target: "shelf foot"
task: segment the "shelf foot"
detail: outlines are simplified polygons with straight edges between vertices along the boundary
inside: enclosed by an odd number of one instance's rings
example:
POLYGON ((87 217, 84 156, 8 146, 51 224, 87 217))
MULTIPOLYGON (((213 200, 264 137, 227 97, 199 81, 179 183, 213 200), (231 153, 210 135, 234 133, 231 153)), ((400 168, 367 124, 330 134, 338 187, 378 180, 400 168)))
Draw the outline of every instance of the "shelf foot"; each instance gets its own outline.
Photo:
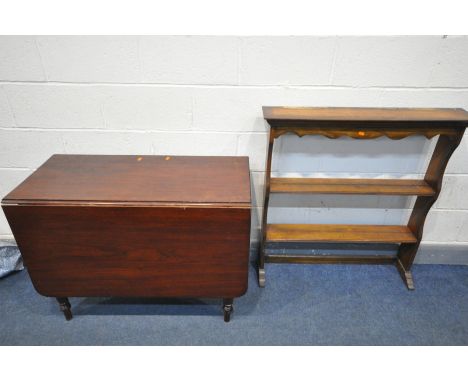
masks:
POLYGON ((67 297, 63 298, 59 297, 61 298, 56 298, 60 306, 60 309, 63 313, 67 321, 70 321, 73 317, 71 310, 71 305, 67 297))
POLYGON ((231 298, 224 298, 223 301, 223 308, 224 318, 224 322, 230 322, 231 313, 233 312, 233 299, 231 298))
POLYGON ((265 269, 263 268, 259 268, 258 271, 258 282, 260 287, 265 287, 265 269))
POLYGON ((402 276, 403 281, 409 290, 415 290, 412 274, 410 270, 406 270, 403 265, 399 259, 397 259, 396 264, 397 270, 399 271, 401 278, 402 276))

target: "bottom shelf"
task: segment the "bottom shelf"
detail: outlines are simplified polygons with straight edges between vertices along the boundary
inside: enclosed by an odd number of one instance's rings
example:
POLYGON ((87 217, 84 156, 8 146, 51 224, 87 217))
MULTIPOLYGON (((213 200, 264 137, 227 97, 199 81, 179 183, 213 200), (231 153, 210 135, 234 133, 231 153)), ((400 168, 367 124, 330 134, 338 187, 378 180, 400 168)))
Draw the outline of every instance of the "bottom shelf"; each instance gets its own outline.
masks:
POLYGON ((417 239, 407 226, 385 225, 340 225, 318 224, 267 224, 266 242, 325 242, 368 243, 416 243, 417 239))
POLYGON ((339 256, 335 255, 288 255, 284 254, 278 255, 273 255, 267 254, 265 257, 265 262, 270 263, 286 263, 309 264, 393 264, 396 260, 396 256, 386 255, 365 256, 359 255, 354 256, 346 255, 339 256))

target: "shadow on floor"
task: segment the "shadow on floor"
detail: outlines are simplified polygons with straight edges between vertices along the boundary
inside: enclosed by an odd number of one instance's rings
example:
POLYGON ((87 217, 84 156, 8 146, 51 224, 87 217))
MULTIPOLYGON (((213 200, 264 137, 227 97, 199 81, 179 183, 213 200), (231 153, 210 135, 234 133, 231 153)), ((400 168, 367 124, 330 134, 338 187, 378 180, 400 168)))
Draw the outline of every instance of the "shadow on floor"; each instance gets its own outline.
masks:
POLYGON ((113 297, 111 298, 84 298, 79 301, 77 305, 72 306, 72 312, 78 316, 93 315, 172 315, 199 316, 222 315, 222 299, 189 299, 161 298, 127 298, 113 297))

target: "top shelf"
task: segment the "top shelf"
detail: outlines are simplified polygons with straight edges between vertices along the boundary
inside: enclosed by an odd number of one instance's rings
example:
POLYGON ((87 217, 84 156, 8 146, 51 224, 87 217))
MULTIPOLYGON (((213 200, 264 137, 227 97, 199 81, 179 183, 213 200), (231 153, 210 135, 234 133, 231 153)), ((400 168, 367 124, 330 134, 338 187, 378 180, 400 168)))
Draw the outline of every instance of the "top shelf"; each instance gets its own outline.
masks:
POLYGON ((350 122, 354 121, 359 122, 387 122, 391 121, 396 122, 440 122, 468 124, 468 112, 460 108, 378 108, 316 107, 271 107, 263 106, 263 112, 264 118, 269 121, 343 121, 350 122))
POLYGON ((381 137, 397 140, 415 135, 425 136, 428 140, 438 135, 452 137, 457 139, 463 134, 468 123, 468 113, 464 109, 398 108, 326 108, 304 107, 264 107, 263 112, 264 116, 271 128, 271 136, 274 140, 284 134, 293 133, 300 137, 307 135, 320 135, 334 139, 344 136, 356 139, 373 139, 381 137))

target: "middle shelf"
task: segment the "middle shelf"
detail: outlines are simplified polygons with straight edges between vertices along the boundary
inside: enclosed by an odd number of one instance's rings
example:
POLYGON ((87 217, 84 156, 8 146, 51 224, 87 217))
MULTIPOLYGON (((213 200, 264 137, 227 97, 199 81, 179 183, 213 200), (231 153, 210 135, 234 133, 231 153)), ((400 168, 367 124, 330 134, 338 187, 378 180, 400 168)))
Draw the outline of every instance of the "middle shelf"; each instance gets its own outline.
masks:
POLYGON ((414 243, 418 240, 407 226, 389 225, 341 225, 319 224, 268 224, 266 231, 266 242, 333 242, 337 243, 341 242, 352 243, 414 243))
POLYGON ((270 179, 270 193, 293 193, 338 194, 387 195, 407 195, 430 196, 435 194, 434 190, 425 180, 407 179, 357 179, 335 178, 284 178, 276 177, 270 179))

